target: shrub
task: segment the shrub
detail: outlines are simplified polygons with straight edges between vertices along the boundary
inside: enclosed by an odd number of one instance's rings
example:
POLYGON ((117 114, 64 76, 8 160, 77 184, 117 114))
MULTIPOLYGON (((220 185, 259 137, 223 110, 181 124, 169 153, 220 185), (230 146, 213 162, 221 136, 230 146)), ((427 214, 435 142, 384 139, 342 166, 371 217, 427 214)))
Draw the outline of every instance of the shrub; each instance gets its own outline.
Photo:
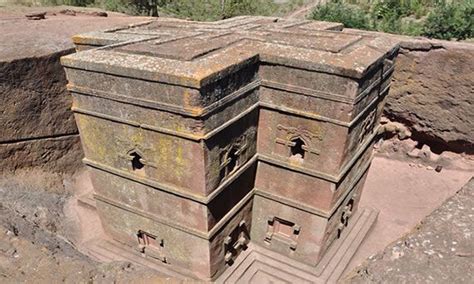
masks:
POLYGON ((92 6, 99 7, 108 11, 118 12, 123 13, 134 15, 138 15, 141 14, 135 1, 131 0, 96 0, 90 5, 88 6, 92 6))
POLYGON ((160 10, 167 14, 182 18, 186 18, 194 20, 203 21, 219 20, 221 16, 220 0, 202 0, 198 1, 186 0, 160 0, 159 3, 160 10))
POLYGON ((91 4, 94 3, 94 0, 65 0, 63 1, 65 5, 76 6, 86 7, 86 6, 91 4))
POLYGON ((461 40, 473 37, 474 21, 474 0, 356 0, 333 0, 317 7, 312 11, 311 18, 317 20, 321 20, 339 22, 343 23, 346 27, 370 30, 375 30, 385 32, 415 36, 420 35, 441 39, 456 39, 461 40), (357 6, 346 3, 346 1, 357 5, 357 6))
POLYGON ((272 0, 201 0, 197 1, 187 0, 161 0, 160 9, 165 12, 180 17, 189 18, 189 19, 202 21, 217 20, 242 15, 269 15, 276 11, 276 6, 272 0))
POLYGON ((230 18, 235 16, 244 15, 262 15, 267 16, 272 14, 276 9, 276 4, 271 0, 226 0, 224 6, 222 18, 230 18))
POLYGON ((473 31, 474 25, 474 5, 472 1, 466 1, 464 4, 460 3, 447 3, 443 1, 434 8, 428 15, 423 30, 423 35, 429 37, 449 40, 454 38, 458 40, 461 40, 473 37, 474 33, 473 31))
POLYGON ((344 24, 344 26, 349 28, 366 29, 372 29, 369 19, 368 14, 358 7, 354 5, 347 4, 342 1, 332 1, 325 4, 319 5, 313 10, 310 16, 311 19, 324 21, 337 22, 344 24))
POLYGON ((95 2, 95 0, 42 0, 39 2, 43 5, 63 5, 76 6, 85 7, 95 2))

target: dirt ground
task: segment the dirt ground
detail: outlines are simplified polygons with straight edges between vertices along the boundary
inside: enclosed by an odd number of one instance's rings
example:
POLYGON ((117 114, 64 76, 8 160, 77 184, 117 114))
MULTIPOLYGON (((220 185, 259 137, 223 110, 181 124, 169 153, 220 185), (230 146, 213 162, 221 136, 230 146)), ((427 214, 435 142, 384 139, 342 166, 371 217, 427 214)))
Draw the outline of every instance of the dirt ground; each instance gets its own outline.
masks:
MULTIPOLYGON (((372 230, 362 244, 346 269, 347 274, 365 260, 383 249, 388 245, 411 231, 428 215, 442 205, 444 201, 452 196, 473 177, 473 170, 464 170, 444 168, 440 172, 436 172, 431 166, 425 165, 419 161, 410 159, 398 160, 377 156, 371 166, 359 206, 375 208, 379 211, 379 216, 372 230)), ((460 156, 455 165, 459 165, 463 160, 460 156)), ((464 159, 465 165, 473 163, 464 159)))

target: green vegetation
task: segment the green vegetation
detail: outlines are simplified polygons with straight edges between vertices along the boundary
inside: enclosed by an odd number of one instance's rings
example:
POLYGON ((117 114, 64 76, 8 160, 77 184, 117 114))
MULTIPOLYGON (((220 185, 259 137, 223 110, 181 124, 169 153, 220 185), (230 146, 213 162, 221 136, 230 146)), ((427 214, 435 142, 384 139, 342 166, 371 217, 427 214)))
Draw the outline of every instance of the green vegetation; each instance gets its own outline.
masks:
POLYGON ((303 5, 312 1, 310 0, 291 0, 283 4, 277 4, 272 0, 160 0, 158 4, 159 10, 166 14, 178 17, 204 21, 223 19, 241 15, 283 16, 303 5))
POLYGON ((334 22, 338 22, 342 23, 347 27, 355 28, 360 29, 371 29, 370 21, 366 14, 366 12, 359 7, 354 5, 349 5, 342 3, 338 1, 333 1, 326 4, 318 6, 312 11, 311 18, 313 19, 334 22))
MULTIPOLYGON (((473 38, 474 30, 474 0, 330 0, 325 4, 319 5, 312 11, 310 18, 316 20, 339 22, 343 23, 346 27, 415 36, 424 36, 441 39, 452 39, 461 40, 473 38)), ((273 0, 40 0, 46 5, 65 5, 89 7, 99 7, 106 10, 120 12, 135 15, 146 15, 155 16, 159 14, 201 21, 210 21, 228 18, 241 15, 250 15, 283 16, 313 0, 291 0, 283 4, 278 4, 273 0)))
MULTIPOLYGON (((43 0, 41 1, 43 5, 49 5, 53 6, 58 5, 63 5, 76 6, 85 7, 94 3, 94 0, 43 0)), ((28 3, 28 1, 25 1, 25 3, 28 3)), ((30 3, 31 4, 27 6, 29 6, 32 4, 30 3)))
POLYGON ((241 15, 283 16, 312 0, 290 0, 286 3, 282 4, 277 4, 272 0, 41 0, 44 5, 66 5, 86 7, 98 7, 110 11, 120 12, 135 15, 155 15, 156 10, 159 14, 163 14, 176 17, 202 21, 210 21, 228 18, 241 15))
POLYGON ((311 13, 310 18, 317 20, 331 21, 343 23, 346 27, 378 31, 415 36, 420 35, 434 38, 445 39, 454 39, 461 40, 473 37, 474 21, 474 0, 380 0, 352 1, 334 0, 317 7, 311 13))
POLYGON ((205 21, 222 19, 240 15, 270 15, 275 12, 276 8, 272 0, 204 0, 200 1, 184 0, 167 0, 159 2, 159 10, 167 14, 183 18, 187 18, 195 20, 205 21))
POLYGON ((448 39, 455 38, 459 40, 470 38, 472 38, 474 33, 474 6, 471 1, 470 4, 462 5, 447 5, 444 3, 437 6, 427 17, 423 30, 423 35, 430 37, 444 39, 448 39))

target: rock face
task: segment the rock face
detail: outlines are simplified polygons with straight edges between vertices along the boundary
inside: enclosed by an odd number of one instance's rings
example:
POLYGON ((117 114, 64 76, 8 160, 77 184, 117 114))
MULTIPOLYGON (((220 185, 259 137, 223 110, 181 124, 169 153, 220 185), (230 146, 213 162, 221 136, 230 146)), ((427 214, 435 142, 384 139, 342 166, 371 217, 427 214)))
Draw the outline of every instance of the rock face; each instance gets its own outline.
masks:
POLYGON ((0 130, 0 169, 5 170, 14 170, 22 167, 43 166, 47 165, 53 171, 71 172, 79 167, 82 154, 79 146, 78 131, 70 108, 72 101, 66 89, 66 76, 59 63, 59 57, 74 51, 73 49, 67 49, 63 51, 39 57, 19 59, 8 62, 0 62, 0 91, 3 106, 1 110, 0 123, 3 127, 0 130))
POLYGON ((29 58, 0 63, 0 74, 2 74, 2 81, 0 85, 0 93, 2 93, 2 101, 4 105, 0 119, 3 126, 0 130, 0 142, 24 140, 26 138, 36 138, 54 136, 65 134, 77 134, 77 130, 70 107, 72 100, 66 90, 66 78, 59 61, 59 57, 73 52, 73 48, 64 51, 37 58, 29 58))
POLYGON ((422 144, 428 144, 434 152, 438 154, 444 150, 448 150, 456 152, 474 154, 474 110, 474 97, 473 93, 474 83, 474 75, 472 67, 474 63, 474 45, 458 43, 437 42, 427 45, 430 41, 412 41, 402 42, 402 49, 396 63, 396 69, 391 91, 388 97, 384 113, 390 120, 404 123, 412 132, 412 138, 422 144))
MULTIPOLYGON (((49 171, 72 172, 81 166, 82 153, 77 128, 71 110, 72 99, 66 88, 67 83, 65 73, 59 62, 61 56, 75 52, 71 38, 76 33, 140 21, 147 19, 142 17, 127 17, 114 14, 105 21, 84 11, 75 17, 52 13, 59 8, 47 8, 48 18, 40 21, 29 21, 22 12, 0 9, 2 32, 0 36, 0 126, 0 172, 11 171, 27 167, 41 167, 49 171)), ((34 9, 27 9, 28 15, 39 15, 34 9)))
POLYGON ((0 143, 0 169, 3 171, 13 171, 22 168, 28 168, 37 167, 46 169, 49 171, 71 173, 75 171, 81 166, 82 152, 78 135, 68 135, 60 137, 40 139, 36 139, 6 143, 0 143))

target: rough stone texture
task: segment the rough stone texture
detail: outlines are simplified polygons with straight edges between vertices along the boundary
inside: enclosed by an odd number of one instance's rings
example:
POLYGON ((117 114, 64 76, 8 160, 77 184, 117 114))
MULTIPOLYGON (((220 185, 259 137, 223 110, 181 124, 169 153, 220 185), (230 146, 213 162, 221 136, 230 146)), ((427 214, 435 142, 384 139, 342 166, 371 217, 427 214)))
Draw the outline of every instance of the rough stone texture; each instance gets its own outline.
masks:
POLYGON ((333 31, 332 26, 301 20, 243 16, 212 23, 167 19, 160 19, 137 25, 78 35, 73 38, 80 52, 62 58, 73 97, 73 107, 93 185, 98 212, 106 233, 116 241, 163 266, 188 276, 206 280, 215 280, 245 248, 251 237, 253 243, 311 266, 316 266, 334 242, 340 238, 356 214, 366 173, 371 161, 371 147, 389 87, 398 45, 398 40, 333 31), (284 183, 286 188, 265 181, 274 177, 276 183, 284 183), (320 198, 301 198, 315 191, 320 198), (173 208, 178 208, 180 214, 174 215, 173 208))
POLYGON ((0 7, 0 29, 3 31, 0 34, 0 62, 9 62, 17 59, 28 58, 41 57, 74 48, 73 43, 71 39, 73 35, 90 31, 141 22, 151 18, 145 17, 132 17, 117 13, 109 13, 109 17, 98 17, 87 15, 87 12, 93 12, 98 10, 75 7, 70 7, 77 11, 86 11, 73 17, 58 13, 68 7, 61 6, 32 8, 15 6, 0 7), (39 21, 30 21, 25 18, 24 14, 39 11, 47 11, 46 19, 39 21))
POLYGON ((385 115, 393 120, 402 122, 412 130, 412 138, 424 144, 430 145, 432 150, 438 153, 444 150, 474 154, 474 109, 474 74, 472 68, 474 64, 474 45, 464 48, 460 47, 450 46, 418 51, 403 48, 398 59, 391 92, 387 100, 385 115))
POLYGON ((37 139, 8 143, 0 143, 0 169, 3 171, 14 171, 21 168, 30 168, 35 167, 44 168, 45 170, 71 173, 77 170, 81 165, 81 161, 83 154, 80 145, 79 135, 68 135, 54 138, 37 139))
POLYGON ((79 145, 78 132, 71 110, 72 99, 66 88, 67 81, 59 60, 61 56, 75 52, 71 38, 74 33, 87 31, 147 19, 114 15, 106 20, 84 14, 72 18, 61 14, 57 16, 52 11, 59 11, 59 8, 47 8, 48 12, 46 19, 39 21, 29 21, 23 15, 27 13, 37 13, 35 8, 0 8, 0 86, 0 123, 2 127, 0 131, 0 171, 10 171, 25 167, 42 167, 51 171, 72 172, 79 168, 82 151, 79 145))
POLYGON ((73 49, 68 49, 61 52, 54 53, 40 57, 19 59, 8 62, 0 62, 0 94, 2 102, 0 113, 0 123, 2 127, 0 131, 0 168, 4 171, 11 171, 24 167, 46 167, 53 171, 72 172, 76 170, 80 164, 78 160, 83 155, 79 145, 77 128, 70 108, 72 101, 66 87, 67 82, 64 71, 60 65, 59 58, 64 55, 73 52, 73 49))
POLYGON ((2 105, 0 120, 2 127, 0 131, 0 143, 10 142, 43 137, 51 137, 64 135, 77 134, 77 128, 70 108, 72 100, 66 89, 67 79, 59 61, 60 56, 72 53, 74 49, 68 49, 61 52, 55 53, 41 57, 20 59, 9 62, 0 62, 0 90, 2 105))
POLYGON ((344 282, 352 283, 471 283, 474 276, 474 242, 473 238, 474 218, 474 178, 455 195, 449 199, 440 207, 423 220, 415 230, 388 247, 382 252, 372 257, 364 264, 355 270, 354 274, 344 282))
POLYGON ((20 170, 14 175, 0 175, 0 283, 17 283, 21 282, 30 283, 112 283, 119 282, 128 283, 133 280, 143 283, 147 281, 155 283, 163 281, 154 271, 125 262, 119 262, 104 264, 97 263, 79 252, 66 238, 71 236, 74 228, 65 217, 64 207, 69 196, 62 187, 63 179, 61 175, 42 172, 38 170, 32 171, 20 170))
MULTIPOLYGON (((472 110, 474 106, 474 74, 472 70, 474 63, 474 44, 453 42, 384 34, 400 40, 400 53, 395 65, 394 76, 390 94, 387 99, 384 115, 394 122, 400 122, 406 125, 411 132, 412 139, 418 142, 420 147, 425 144, 429 146, 433 152, 439 154, 445 150, 473 155, 474 151, 474 114, 472 110)), ((343 29, 347 32, 361 33, 361 31, 349 29, 343 29)), ((383 34, 374 32, 362 32, 366 34, 383 34)))

